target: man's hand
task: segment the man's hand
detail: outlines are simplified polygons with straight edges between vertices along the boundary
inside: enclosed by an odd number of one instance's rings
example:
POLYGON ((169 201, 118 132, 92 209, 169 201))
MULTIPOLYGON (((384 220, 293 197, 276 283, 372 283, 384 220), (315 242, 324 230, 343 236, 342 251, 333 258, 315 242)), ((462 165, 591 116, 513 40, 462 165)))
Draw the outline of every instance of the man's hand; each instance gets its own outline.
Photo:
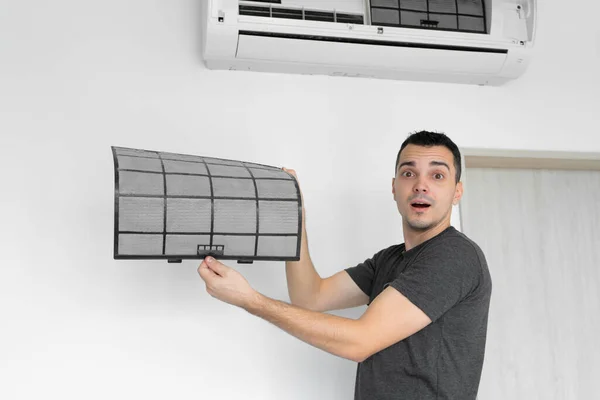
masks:
POLYGON ((228 267, 215 259, 211 257, 206 257, 198 268, 198 272, 206 284, 206 290, 212 296, 220 300, 239 307, 246 308, 256 301, 259 296, 258 292, 254 290, 240 273, 233 269, 228 267))

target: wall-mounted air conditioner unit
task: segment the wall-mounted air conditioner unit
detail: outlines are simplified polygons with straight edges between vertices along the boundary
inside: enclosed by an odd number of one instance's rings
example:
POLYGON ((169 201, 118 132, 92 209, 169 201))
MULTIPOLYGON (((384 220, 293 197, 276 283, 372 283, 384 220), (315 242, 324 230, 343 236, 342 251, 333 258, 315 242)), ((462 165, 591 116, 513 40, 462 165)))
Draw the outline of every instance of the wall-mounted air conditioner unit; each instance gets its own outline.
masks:
POLYGON ((486 85, 500 85, 523 74, 529 61, 536 28, 536 0, 269 0, 253 1, 231 0, 203 0, 203 56, 209 69, 219 69, 328 75, 462 83, 486 85))

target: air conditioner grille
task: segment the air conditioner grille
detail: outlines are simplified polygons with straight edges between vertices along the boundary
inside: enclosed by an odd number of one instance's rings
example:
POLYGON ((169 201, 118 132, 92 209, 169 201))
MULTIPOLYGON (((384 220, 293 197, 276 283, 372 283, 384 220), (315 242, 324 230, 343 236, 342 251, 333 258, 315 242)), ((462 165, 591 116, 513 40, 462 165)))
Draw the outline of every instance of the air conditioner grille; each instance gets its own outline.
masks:
POLYGON ((487 33, 487 19, 484 0, 371 0, 371 24, 373 25, 456 31, 475 33, 487 33))
POLYGON ((269 18, 277 18, 305 20, 340 23, 364 24, 364 16, 359 14, 342 13, 338 13, 334 11, 330 12, 319 10, 313 10, 289 7, 283 7, 279 6, 275 7, 271 5, 254 5, 240 4, 239 9, 239 15, 254 16, 269 18))

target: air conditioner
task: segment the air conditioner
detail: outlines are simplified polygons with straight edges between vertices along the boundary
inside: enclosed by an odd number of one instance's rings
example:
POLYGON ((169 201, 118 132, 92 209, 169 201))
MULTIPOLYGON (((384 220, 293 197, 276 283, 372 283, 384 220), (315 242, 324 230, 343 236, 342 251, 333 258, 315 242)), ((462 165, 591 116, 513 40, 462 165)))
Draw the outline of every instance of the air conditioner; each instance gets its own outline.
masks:
POLYGON ((445 82, 487 85, 500 85, 522 75, 527 67, 534 41, 536 22, 536 0, 269 0, 253 1, 231 0, 202 0, 203 25, 202 52, 207 68, 215 69, 273 72, 445 82))

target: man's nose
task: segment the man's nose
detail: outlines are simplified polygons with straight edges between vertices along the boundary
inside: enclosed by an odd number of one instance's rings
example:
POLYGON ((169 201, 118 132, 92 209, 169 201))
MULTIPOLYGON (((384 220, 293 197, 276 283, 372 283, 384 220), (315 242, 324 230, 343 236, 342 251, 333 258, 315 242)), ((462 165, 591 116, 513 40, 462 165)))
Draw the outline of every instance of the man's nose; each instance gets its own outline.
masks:
POLYGON ((417 193, 426 193, 428 192, 428 188, 426 183, 422 178, 418 179, 414 186, 413 190, 417 193))

